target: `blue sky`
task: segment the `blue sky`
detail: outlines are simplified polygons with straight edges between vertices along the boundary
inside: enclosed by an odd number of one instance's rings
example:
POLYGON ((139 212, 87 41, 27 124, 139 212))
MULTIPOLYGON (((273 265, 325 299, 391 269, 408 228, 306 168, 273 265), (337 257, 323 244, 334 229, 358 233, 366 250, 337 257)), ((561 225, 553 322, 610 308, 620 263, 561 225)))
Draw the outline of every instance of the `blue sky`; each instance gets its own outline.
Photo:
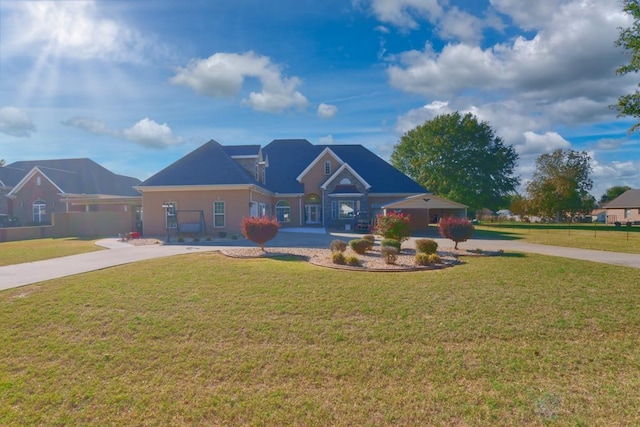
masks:
POLYGON ((513 145, 521 156, 518 171, 524 182, 532 175, 536 156, 561 147, 587 151, 592 157, 594 185, 592 193, 598 199, 608 186, 625 185, 640 189, 640 146, 637 136, 626 135, 631 121, 616 118, 609 105, 636 87, 638 76, 617 77, 614 70, 628 59, 614 44, 620 28, 631 24, 617 0, 372 0, 238 0, 231 2, 208 0, 90 0, 56 1, 0 0, 0 157, 8 161, 89 157, 115 172, 145 179, 212 138, 223 144, 266 144, 275 138, 305 138, 316 144, 362 144, 387 160, 402 134, 436 115, 454 111, 471 112, 490 125, 505 142, 513 145))

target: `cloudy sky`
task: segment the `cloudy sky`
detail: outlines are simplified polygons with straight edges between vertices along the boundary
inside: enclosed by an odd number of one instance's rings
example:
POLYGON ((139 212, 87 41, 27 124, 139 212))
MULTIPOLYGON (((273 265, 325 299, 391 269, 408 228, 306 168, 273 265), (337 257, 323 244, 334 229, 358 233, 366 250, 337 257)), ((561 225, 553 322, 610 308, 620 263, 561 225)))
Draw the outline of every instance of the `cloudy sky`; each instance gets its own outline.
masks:
POLYGON ((626 134, 632 122, 617 118, 608 105, 635 88, 639 76, 616 77, 615 69, 629 59, 614 44, 620 28, 631 24, 617 0, 285 0, 185 1, 163 0, 93 0, 54 1, 0 0, 0 157, 9 162, 34 159, 89 157, 115 172, 144 179, 212 138, 223 144, 266 144, 275 138, 305 138, 316 144, 362 144, 387 160, 402 133, 439 114, 455 111, 470 112, 490 124, 504 141, 515 146, 521 157, 518 171, 525 181, 531 175, 537 155, 559 148, 589 151, 593 161, 596 199, 611 185, 627 185, 640 189, 640 145, 638 136, 626 134))

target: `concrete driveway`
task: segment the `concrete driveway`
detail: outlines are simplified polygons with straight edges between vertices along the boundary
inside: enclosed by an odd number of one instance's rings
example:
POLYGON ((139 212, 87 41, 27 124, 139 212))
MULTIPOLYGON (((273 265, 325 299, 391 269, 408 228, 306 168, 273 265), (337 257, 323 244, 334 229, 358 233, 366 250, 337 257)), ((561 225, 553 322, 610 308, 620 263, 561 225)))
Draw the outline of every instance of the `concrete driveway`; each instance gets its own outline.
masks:
MULTIPOLYGON (((98 245, 108 248, 107 250, 22 264, 0 267, 0 290, 4 290, 48 280, 150 259, 190 253, 215 251, 230 247, 256 246, 245 240, 214 242, 207 242, 196 244, 154 245, 136 246, 120 242, 115 238, 99 240, 98 245)), ((462 243, 460 247, 496 251, 534 253, 603 263, 636 268, 640 268, 640 255, 542 245, 511 240, 473 239, 467 242, 462 243)), ((325 233, 301 229, 293 232, 281 232, 271 241, 267 243, 266 247, 299 247, 328 248, 331 240, 337 239, 348 240, 362 236, 357 234, 337 232, 325 233)), ((441 249, 452 248, 454 244, 449 239, 435 238, 441 249)), ((413 246, 411 241, 405 245, 413 246)))

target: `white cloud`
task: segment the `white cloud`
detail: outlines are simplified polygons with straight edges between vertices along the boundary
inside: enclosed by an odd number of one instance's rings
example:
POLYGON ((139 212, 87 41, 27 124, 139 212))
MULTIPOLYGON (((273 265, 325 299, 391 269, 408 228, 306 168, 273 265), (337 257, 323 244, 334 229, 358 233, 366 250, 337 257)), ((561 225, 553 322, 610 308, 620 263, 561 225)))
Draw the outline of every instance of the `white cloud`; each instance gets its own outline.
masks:
POLYGON ((3 33, 6 39, 2 41, 3 52, 8 55, 19 55, 50 56, 62 58, 109 60, 128 62, 141 62, 152 52, 158 52, 166 49, 158 42, 129 27, 121 21, 102 17, 98 1, 90 0, 82 1, 29 1, 13 3, 4 10, 8 15, 4 22, 7 27, 3 33))
POLYGON ((184 142, 183 138, 174 135, 172 131, 166 123, 161 125, 150 119, 144 118, 128 129, 123 130, 122 134, 126 139, 144 146, 154 148, 163 148, 169 146, 182 144, 184 142))
POLYGON ((365 0, 357 1, 353 3, 360 4, 368 4, 375 17, 381 22, 391 24, 402 29, 414 29, 418 27, 417 19, 428 19, 432 21, 442 13, 442 9, 437 0, 365 0))
POLYGON ((35 132, 36 128, 28 114, 22 110, 18 108, 10 106, 0 108, 0 132, 11 136, 20 137, 30 137, 32 132, 35 132))
POLYGON ((212 97, 231 97, 237 95, 242 89, 245 78, 250 77, 258 79, 262 85, 262 92, 251 92, 243 102, 258 111, 276 113, 292 108, 304 109, 309 101, 296 89, 302 81, 297 77, 286 77, 282 75, 280 67, 265 56, 259 56, 252 52, 243 54, 229 53, 216 53, 208 58, 191 60, 185 68, 179 67, 176 71, 176 75, 170 79, 171 83, 190 87, 197 93, 212 97))
POLYGON ((455 7, 445 13, 439 21, 438 32, 441 37, 446 40, 454 40, 466 43, 474 43, 479 42, 482 38, 482 33, 484 25, 480 19, 455 7))
POLYGON ((149 118, 145 118, 139 121, 130 128, 122 130, 111 129, 106 123, 96 119, 80 117, 75 117, 63 122, 64 125, 74 127, 96 135, 107 135, 133 142, 144 147, 153 148, 163 148, 181 144, 185 141, 182 137, 176 136, 167 124, 159 124, 149 118))
POLYGON ((333 137, 330 133, 329 135, 323 137, 319 137, 318 142, 322 145, 329 145, 334 143, 335 142, 333 137))
POLYGON ((558 149, 569 149, 572 145, 562 137, 562 136, 555 132, 548 132, 544 134, 538 134, 528 131, 524 133, 524 143, 515 146, 517 152, 521 155, 531 155, 533 154, 538 155, 544 153, 550 153, 558 149))
POLYGON ((438 101, 433 101, 433 102, 416 109, 411 110, 397 119, 396 129, 398 133, 403 134, 423 124, 425 121, 430 120, 439 115, 446 114, 453 112, 448 106, 448 102, 438 101))
POLYGON ((317 116, 324 119, 328 119, 332 118, 336 115, 338 110, 337 106, 323 103, 320 103, 317 109, 317 116))

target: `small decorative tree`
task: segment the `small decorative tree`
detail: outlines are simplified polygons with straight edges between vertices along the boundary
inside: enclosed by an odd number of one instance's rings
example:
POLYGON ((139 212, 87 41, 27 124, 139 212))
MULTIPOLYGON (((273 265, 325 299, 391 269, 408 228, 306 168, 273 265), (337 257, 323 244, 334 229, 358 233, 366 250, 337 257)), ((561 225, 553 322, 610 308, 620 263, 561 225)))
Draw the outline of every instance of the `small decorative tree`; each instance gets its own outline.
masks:
POLYGON ((252 217, 243 217, 241 225, 241 231, 244 237, 259 245, 261 250, 264 251, 264 244, 276 236, 280 225, 276 219, 270 219, 265 216, 260 218, 252 217))
POLYGON ((408 239, 410 235, 410 229, 409 224, 411 216, 400 213, 391 212, 385 215, 377 215, 375 232, 386 239, 394 239, 402 242, 408 239))
POLYGON ((439 224, 439 231, 441 236, 454 241, 455 243, 454 249, 458 250, 458 243, 467 241, 473 235, 474 229, 472 222, 466 219, 460 218, 447 217, 442 219, 439 224))

